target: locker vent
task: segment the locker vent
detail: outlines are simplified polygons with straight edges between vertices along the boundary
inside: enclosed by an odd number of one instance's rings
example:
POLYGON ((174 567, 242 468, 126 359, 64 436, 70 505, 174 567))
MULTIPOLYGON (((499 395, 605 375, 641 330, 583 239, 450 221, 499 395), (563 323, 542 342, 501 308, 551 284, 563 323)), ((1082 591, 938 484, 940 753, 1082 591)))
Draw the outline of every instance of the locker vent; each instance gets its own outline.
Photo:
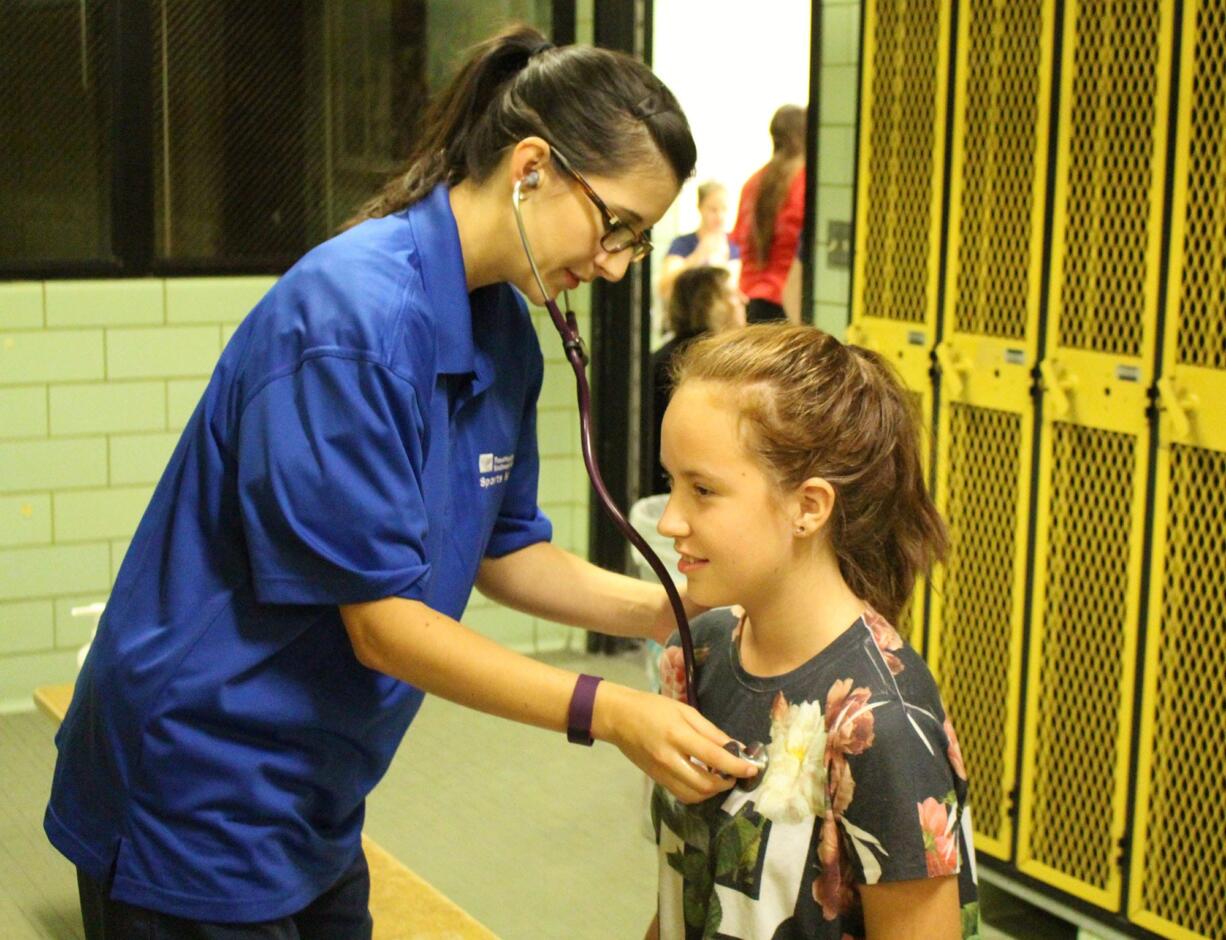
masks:
POLYGON ((947 506, 943 507, 953 546, 941 594, 933 599, 940 612, 940 632, 936 668, 945 702, 956 724, 969 769, 977 832, 996 841, 1007 837, 1010 781, 1005 780, 1008 688, 1014 583, 1014 565, 1018 534, 1019 453, 1022 437, 1022 417, 1006 412, 950 403, 947 506))
POLYGON ((1207 2, 1198 7, 1193 81, 1184 254, 1181 288, 1180 326, 1177 341, 1177 363, 1226 370, 1226 226, 1226 156, 1223 152, 1226 127, 1226 6, 1207 2))
POLYGON ((1148 250, 1150 243, 1153 153, 1161 11, 1161 0, 1084 0, 1078 3, 1073 35, 1066 40, 1075 44, 1067 190, 1067 218, 1059 332, 1060 346, 1127 356, 1140 356, 1147 300, 1148 250))
POLYGON ((1044 37, 1042 4, 1032 2, 1003 4, 989 0, 977 0, 970 4, 970 43, 966 93, 963 170, 955 314, 957 332, 1020 339, 1024 338, 1029 302, 1031 232, 1037 146, 1037 125, 1042 113, 1039 98, 1039 65, 1044 37))
POLYGON ((938 81, 940 0, 883 0, 876 5, 877 18, 871 67, 872 94, 867 193, 868 202, 864 291, 864 313, 869 316, 920 322, 927 318, 931 253, 938 249, 932 242, 932 195, 939 168, 934 165, 936 136, 935 115, 938 81))
POLYGON ((1157 632, 1157 683, 1152 727, 1153 745, 1149 806, 1140 808, 1147 821, 1143 908, 1204 937, 1226 937, 1226 892, 1217 876, 1226 848, 1226 750, 1222 743, 1222 729, 1226 727, 1226 542, 1226 453, 1172 444, 1165 569, 1161 586, 1161 622, 1150 627, 1157 632))
POLYGON ((1111 843, 1116 781, 1128 769, 1117 765, 1121 715, 1120 686, 1126 623, 1136 439, 1131 435, 1057 422, 1053 424, 1051 495, 1039 684, 1029 695, 1034 709, 1034 765, 1031 852, 1039 862, 1104 891, 1119 861, 1119 848, 1111 843))

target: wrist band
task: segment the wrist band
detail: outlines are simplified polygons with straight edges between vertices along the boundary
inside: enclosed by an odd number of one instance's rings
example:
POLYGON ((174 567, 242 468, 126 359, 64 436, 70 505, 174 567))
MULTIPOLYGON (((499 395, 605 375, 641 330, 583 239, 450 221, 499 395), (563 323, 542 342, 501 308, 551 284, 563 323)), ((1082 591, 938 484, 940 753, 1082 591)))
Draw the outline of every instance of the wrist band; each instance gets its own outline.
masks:
POLYGON ((576 683, 569 706, 567 724, 567 738, 569 742, 588 746, 592 746, 591 726, 596 689, 602 678, 585 674, 581 674, 576 683))

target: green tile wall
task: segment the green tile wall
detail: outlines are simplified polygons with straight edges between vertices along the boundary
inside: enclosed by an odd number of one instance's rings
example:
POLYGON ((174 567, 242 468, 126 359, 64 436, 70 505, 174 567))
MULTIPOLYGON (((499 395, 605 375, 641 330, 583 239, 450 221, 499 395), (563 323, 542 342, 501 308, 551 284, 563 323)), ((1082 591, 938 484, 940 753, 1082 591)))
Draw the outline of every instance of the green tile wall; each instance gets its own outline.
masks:
MULTIPOLYGON (((274 280, 267 277, 237 277, 0 283, 0 711, 31 707, 31 691, 39 685, 73 679, 77 649, 88 637, 89 621, 71 616, 71 608, 106 598, 142 511, 227 339, 274 280)), ((588 488, 579 453, 573 375, 545 312, 533 316, 547 359, 538 420, 542 465, 541 505, 555 524, 555 543, 586 555, 588 488)), ((475 594, 464 620, 497 640, 522 651, 543 651, 581 642, 577 632, 503 609, 475 594)), ((585 291, 576 306, 587 309, 585 291)), ((589 318, 579 317, 586 336, 589 318)))

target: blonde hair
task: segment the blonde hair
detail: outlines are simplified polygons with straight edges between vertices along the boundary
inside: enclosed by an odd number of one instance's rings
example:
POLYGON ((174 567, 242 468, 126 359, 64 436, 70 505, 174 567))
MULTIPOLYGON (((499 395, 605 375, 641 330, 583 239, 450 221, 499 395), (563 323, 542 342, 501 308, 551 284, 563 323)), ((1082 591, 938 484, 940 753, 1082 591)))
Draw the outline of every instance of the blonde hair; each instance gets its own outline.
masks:
POLYGON ((678 358, 673 367, 673 389, 691 378, 729 384, 747 430, 746 445, 785 490, 794 488, 810 477, 821 477, 833 485, 837 497, 827 530, 842 574, 852 590, 888 618, 898 618, 919 576, 945 557, 949 545, 945 527, 926 488, 920 456, 920 420, 917 408, 890 364, 874 351, 844 344, 812 326, 761 324, 693 341, 678 358))
POLYGON ((716 180, 707 180, 697 186, 697 204, 700 208, 705 200, 711 195, 718 192, 726 192, 726 188, 723 183, 716 180))

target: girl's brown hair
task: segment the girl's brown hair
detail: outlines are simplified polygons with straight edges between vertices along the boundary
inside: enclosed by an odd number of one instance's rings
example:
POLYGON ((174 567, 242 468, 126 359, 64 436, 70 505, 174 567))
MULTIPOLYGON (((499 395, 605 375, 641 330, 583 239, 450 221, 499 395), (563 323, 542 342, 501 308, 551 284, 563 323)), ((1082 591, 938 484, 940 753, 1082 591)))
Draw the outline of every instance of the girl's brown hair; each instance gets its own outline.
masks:
POLYGON ((755 259, 761 264, 766 264, 774 238, 776 220, 796 173, 800 171, 804 156, 807 115, 805 108, 794 105, 784 105, 777 110, 771 119, 770 132, 773 144, 773 155, 764 172, 754 206, 750 249, 755 259))
POLYGON ((670 330, 679 338, 688 338, 713 329, 724 329, 728 324, 721 323, 711 324, 711 311, 726 293, 730 274, 727 269, 714 266, 702 266, 683 271, 674 282, 668 305, 668 315, 670 330))
POLYGON ((441 181, 453 186, 466 178, 480 183, 496 168, 506 149, 525 137, 540 136, 558 147, 579 172, 607 175, 644 167, 662 157, 680 185, 693 171, 697 153, 689 125, 675 97, 645 64, 623 53, 583 46, 553 47, 538 30, 519 24, 475 46, 455 77, 431 104, 420 136, 405 171, 391 180, 345 224, 348 228, 366 219, 385 216, 421 200, 441 181))
POLYGON ((811 477, 821 477, 833 485, 837 497, 827 530, 842 574, 851 589, 889 619, 898 618, 919 576, 945 557, 949 545, 945 526, 926 488, 920 456, 920 419, 917 407, 890 364, 875 352, 841 342, 810 326, 763 324, 693 341, 678 358, 673 369, 673 388, 692 378, 729 384, 747 430, 746 444, 783 488, 792 489, 811 477))

